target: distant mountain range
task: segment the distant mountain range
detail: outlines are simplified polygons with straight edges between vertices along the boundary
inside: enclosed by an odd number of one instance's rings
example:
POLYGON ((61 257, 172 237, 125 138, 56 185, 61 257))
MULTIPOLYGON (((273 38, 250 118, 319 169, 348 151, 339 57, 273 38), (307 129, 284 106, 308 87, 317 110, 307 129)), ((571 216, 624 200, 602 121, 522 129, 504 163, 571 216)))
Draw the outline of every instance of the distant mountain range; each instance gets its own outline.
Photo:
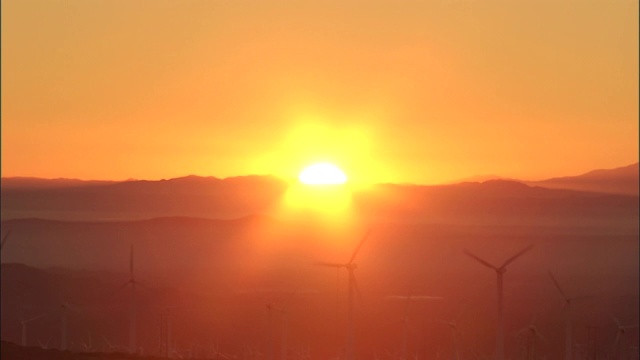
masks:
MULTIPOLYGON (((384 184, 353 193, 354 212, 366 218, 416 222, 499 222, 522 221, 532 218, 551 220, 573 218, 596 217, 613 220, 627 219, 638 214, 638 163, 623 168, 595 171, 579 176, 557 178, 535 182, 523 182, 511 180, 493 180, 434 186, 384 184)), ((64 220, 128 220, 172 216, 229 219, 258 214, 275 215, 289 186, 285 181, 271 176, 249 176, 220 179, 212 177, 187 176, 180 178, 155 181, 135 180, 119 182, 89 181, 61 179, 3 178, 1 183, 2 207, 2 219, 37 218, 64 220)))
POLYGON ((634 195, 639 195, 639 163, 612 169, 602 169, 590 171, 581 175, 558 177, 536 181, 520 180, 511 178, 507 178, 497 175, 482 175, 465 178, 452 183, 471 182, 483 182, 493 180, 503 180, 520 182, 532 186, 538 186, 548 188, 617 194, 634 195))
POLYGON ((639 195, 639 164, 636 163, 628 166, 612 169, 604 169, 591 171, 581 175, 575 176, 570 176, 553 178, 541 181, 527 182, 526 183, 533 186, 538 186, 557 189, 569 189, 583 191, 597 192, 618 194, 639 195))

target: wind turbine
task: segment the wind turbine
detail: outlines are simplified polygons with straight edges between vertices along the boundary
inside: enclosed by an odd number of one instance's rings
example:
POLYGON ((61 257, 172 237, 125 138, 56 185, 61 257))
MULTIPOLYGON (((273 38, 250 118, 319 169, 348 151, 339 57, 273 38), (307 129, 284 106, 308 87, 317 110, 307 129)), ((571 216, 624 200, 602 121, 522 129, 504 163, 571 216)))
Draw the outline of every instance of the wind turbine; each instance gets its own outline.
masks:
POLYGON ((289 321, 288 312, 283 308, 281 309, 282 317, 282 323, 281 356, 281 360, 286 360, 288 356, 288 331, 289 321))
POLYGON ((121 288, 131 285, 130 311, 129 322, 130 327, 129 332, 129 353, 136 353, 137 349, 136 345, 137 343, 136 330, 137 324, 136 289, 136 285, 141 285, 141 283, 135 279, 134 272, 134 249, 133 244, 131 244, 130 251, 130 276, 129 280, 122 285, 121 288))
POLYGON ((612 349, 612 353, 614 358, 618 358, 622 359, 625 352, 619 349, 619 344, 622 337, 626 335, 627 331, 633 329, 638 328, 638 325, 622 325, 616 317, 612 316, 613 321, 616 323, 617 328, 616 335, 612 349))
POLYGON ((113 352, 115 348, 109 340, 103 334, 101 337, 108 348, 108 352, 113 352))
POLYGON ((356 292, 360 295, 354 272, 358 265, 354 263, 355 258, 361 247, 371 232, 370 229, 364 236, 352 254, 348 262, 346 263, 315 263, 318 265, 332 267, 340 269, 341 268, 345 268, 348 273, 348 327, 346 339, 346 346, 345 350, 346 360, 354 360, 354 326, 355 328, 354 319, 354 295, 356 292))
POLYGON ((413 295, 404 296, 400 295, 391 295, 386 297, 389 299, 404 300, 405 304, 404 311, 404 315, 402 319, 403 325, 403 333, 401 359, 404 360, 408 360, 408 342, 409 332, 408 319, 409 305, 411 300, 421 300, 425 301, 438 300, 442 300, 442 297, 435 296, 413 295))
POLYGON ((452 345, 453 359, 458 360, 460 359, 460 340, 461 334, 458 328, 458 322, 463 313, 465 309, 464 306, 460 311, 457 316, 454 320, 446 321, 442 320, 440 321, 448 326, 451 332, 452 341, 452 345))
POLYGON ((483 265, 492 269, 496 272, 497 278, 497 316, 496 349, 496 360, 504 360, 504 323, 503 300, 503 276, 506 271, 506 266, 531 249, 534 245, 530 245, 505 261, 501 266, 497 267, 473 254, 465 249, 464 252, 469 256, 479 262, 483 265))
POLYGON ((573 360, 573 346, 572 323, 572 315, 571 306, 573 301, 591 298, 591 296, 586 296, 569 298, 565 293, 552 273, 549 271, 548 273, 551 279, 558 290, 564 299, 564 303, 563 308, 565 311, 565 360, 573 360))
POLYGON ((535 316, 531 321, 529 325, 525 327, 518 332, 518 335, 526 335, 525 340, 525 345, 526 357, 525 355, 526 360, 537 360, 537 344, 538 340, 543 340, 544 342, 548 342, 544 336, 540 333, 535 325, 535 316))
POLYGON ((276 307, 269 303, 267 304, 268 320, 268 329, 267 360, 274 360, 274 330, 273 311, 275 310, 281 314, 282 331, 281 338, 281 359, 286 360, 288 351, 287 347, 288 347, 287 339, 288 333, 288 314, 283 307, 276 307))
POLYGON ((90 330, 88 333, 88 342, 84 343, 86 342, 81 343, 82 346, 86 353, 87 352, 92 352, 95 350, 93 346, 93 340, 90 330))
POLYGON ((160 341, 160 349, 161 355, 167 358, 171 358, 174 352, 173 349, 173 325, 172 318, 173 314, 171 310, 179 306, 167 306, 160 314, 160 321, 161 325, 160 334, 161 332, 160 341))
POLYGON ((22 346, 26 347, 27 345, 27 324, 31 322, 41 318, 45 316, 44 315, 40 315, 27 319, 20 319, 21 329, 21 342, 22 346))
POLYGON ((61 340, 60 344, 61 350, 68 350, 68 321, 69 311, 71 308, 69 304, 65 301, 60 305, 61 311, 61 340))

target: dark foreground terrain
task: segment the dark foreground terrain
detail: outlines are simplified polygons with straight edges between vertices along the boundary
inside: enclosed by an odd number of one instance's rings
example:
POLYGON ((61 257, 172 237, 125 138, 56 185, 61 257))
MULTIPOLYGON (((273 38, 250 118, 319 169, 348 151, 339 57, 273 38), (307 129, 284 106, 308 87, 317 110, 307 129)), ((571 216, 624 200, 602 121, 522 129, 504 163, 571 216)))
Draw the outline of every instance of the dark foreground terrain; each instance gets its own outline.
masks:
POLYGON ((126 353, 84 352, 79 352, 63 351, 56 349, 46 349, 38 347, 24 347, 10 342, 2 341, 0 345, 0 358, 8 360, 81 360, 131 360, 135 359, 140 360, 144 359, 149 360, 160 359, 156 357, 147 357, 125 354, 126 353))

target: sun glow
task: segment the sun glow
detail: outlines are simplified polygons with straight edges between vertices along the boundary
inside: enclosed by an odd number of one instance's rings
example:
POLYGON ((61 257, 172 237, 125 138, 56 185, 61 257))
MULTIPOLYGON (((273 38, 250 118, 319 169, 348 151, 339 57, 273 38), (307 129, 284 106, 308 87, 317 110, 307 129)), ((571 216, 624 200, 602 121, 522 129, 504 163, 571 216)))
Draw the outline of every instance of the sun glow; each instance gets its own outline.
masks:
POLYGON ((299 176, 299 181, 308 185, 336 185, 343 184, 347 181, 347 177, 342 170, 332 164, 326 163, 318 163, 309 166, 303 169, 299 176))
MULTIPOLYGON (((329 120, 324 118, 316 119, 304 117, 298 119, 294 116, 297 123, 278 140, 276 146, 255 159, 250 165, 254 173, 272 174, 287 180, 292 184, 308 184, 300 179, 300 171, 309 165, 323 163, 337 165, 343 173, 348 174, 348 178, 344 184, 353 189, 367 187, 373 183, 388 181, 389 171, 388 166, 383 166, 381 161, 375 150, 375 145, 376 136, 373 128, 353 125, 349 126, 331 126, 329 120)), ((356 119, 344 122, 360 122, 356 119)))
POLYGON ((290 185, 284 197, 284 209, 286 216, 310 216, 334 224, 348 222, 351 205, 351 189, 348 183, 348 179, 344 172, 334 165, 325 161, 307 166, 299 173, 298 181, 290 185))

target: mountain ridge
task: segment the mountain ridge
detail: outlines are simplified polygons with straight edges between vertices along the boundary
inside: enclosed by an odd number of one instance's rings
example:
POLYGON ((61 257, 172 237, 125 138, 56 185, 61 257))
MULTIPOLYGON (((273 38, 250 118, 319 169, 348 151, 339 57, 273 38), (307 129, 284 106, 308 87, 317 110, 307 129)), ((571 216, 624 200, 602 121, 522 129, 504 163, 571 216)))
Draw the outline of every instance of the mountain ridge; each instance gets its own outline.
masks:
MULTIPOLYGON (((111 180, 86 180, 70 178, 12 177, 1 177, 0 186, 4 189, 44 189, 101 186, 103 185, 130 186, 137 184, 236 184, 259 180, 267 180, 276 183, 287 183, 284 179, 271 175, 263 175, 252 174, 221 178, 213 176, 188 175, 173 178, 153 180, 139 179, 131 179, 119 181, 111 180)), ((547 179, 534 181, 518 179, 496 175, 486 175, 472 176, 458 180, 441 184, 381 183, 376 185, 421 186, 427 187, 453 185, 463 183, 481 183, 498 180, 518 182, 532 186, 569 189, 585 191, 630 194, 638 194, 638 186, 629 188, 628 184, 624 184, 625 188, 617 191, 606 187, 572 185, 571 181, 587 180, 592 181, 609 181, 613 179, 621 179, 637 185, 639 176, 639 162, 628 165, 614 168, 592 170, 581 174, 552 177, 547 179)))

